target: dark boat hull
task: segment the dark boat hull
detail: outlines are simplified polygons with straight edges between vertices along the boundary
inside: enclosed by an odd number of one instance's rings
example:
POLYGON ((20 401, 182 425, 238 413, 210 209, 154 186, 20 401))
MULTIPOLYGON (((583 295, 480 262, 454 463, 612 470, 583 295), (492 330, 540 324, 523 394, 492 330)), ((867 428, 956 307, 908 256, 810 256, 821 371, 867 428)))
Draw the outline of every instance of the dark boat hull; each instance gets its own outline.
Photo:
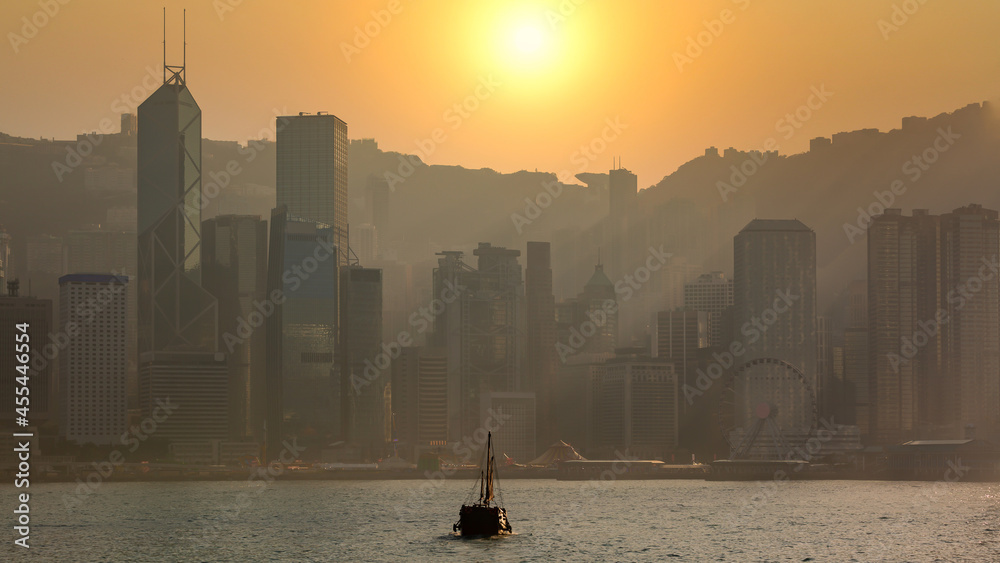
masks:
POLYGON ((496 506, 466 505, 461 508, 459 521, 454 528, 460 531, 462 536, 493 536, 511 533, 511 527, 507 519, 504 509, 496 506))

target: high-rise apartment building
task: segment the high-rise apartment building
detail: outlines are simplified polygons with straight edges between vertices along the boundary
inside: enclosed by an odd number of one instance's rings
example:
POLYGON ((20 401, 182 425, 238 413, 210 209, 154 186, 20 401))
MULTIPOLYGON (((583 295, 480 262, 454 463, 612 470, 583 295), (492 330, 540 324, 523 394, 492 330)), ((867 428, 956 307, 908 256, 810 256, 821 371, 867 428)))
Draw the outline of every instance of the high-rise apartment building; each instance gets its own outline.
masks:
MULTIPOLYGON (((67 271, 71 273, 109 273, 130 278, 130 290, 126 292, 128 301, 126 305, 127 359, 127 391, 130 404, 134 409, 137 395, 138 292, 135 287, 137 279, 137 238, 135 230, 135 215, 131 214, 132 223, 129 230, 119 230, 101 229, 71 231, 64 237, 67 271)), ((116 210, 108 210, 109 216, 116 210)))
POLYGON ((914 328, 919 320, 934 317, 940 306, 940 281, 937 274, 940 260, 940 219, 924 211, 915 211, 913 217, 904 217, 899 209, 890 209, 874 220, 868 231, 868 271, 869 371, 870 429, 872 442, 891 444, 913 438, 919 426, 918 400, 922 393, 920 386, 938 378, 941 360, 939 334, 927 335, 928 341, 919 361, 902 361, 901 350, 904 337, 912 338, 914 328), (920 275, 930 275, 923 282, 923 291, 918 291, 920 275))
POLYGON ((933 397, 946 397, 950 402, 940 405, 928 400, 929 421, 963 429, 961 434, 953 433, 957 437, 973 436, 986 439, 1000 437, 1000 271, 997 265, 1000 258, 1000 223, 997 210, 984 209, 981 205, 971 204, 941 216, 941 252, 942 260, 940 272, 945 307, 950 309, 950 320, 941 329, 946 380, 929 394, 933 397))
POLYGON ((101 445, 118 444, 127 427, 128 409, 126 396, 128 293, 128 277, 105 274, 70 274, 60 278, 60 329, 67 338, 67 344, 59 353, 60 436, 78 445, 91 444, 101 445))
POLYGON ((891 443, 914 438, 962 438, 972 433, 980 437, 1000 433, 1000 317, 996 260, 1000 249, 998 212, 971 204, 940 216, 931 215, 925 210, 914 210, 912 216, 903 216, 900 209, 890 209, 874 220, 868 232, 869 382, 870 417, 872 440, 878 443, 891 443))

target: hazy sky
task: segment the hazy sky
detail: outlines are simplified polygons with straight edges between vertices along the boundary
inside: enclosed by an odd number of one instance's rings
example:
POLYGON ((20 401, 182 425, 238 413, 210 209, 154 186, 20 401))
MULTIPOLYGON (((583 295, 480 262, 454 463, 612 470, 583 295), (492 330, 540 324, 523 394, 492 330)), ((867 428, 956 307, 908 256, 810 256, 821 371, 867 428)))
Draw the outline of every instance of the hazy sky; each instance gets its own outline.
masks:
POLYGON ((142 2, 63 0, 55 16, 44 16, 38 0, 2 0, 0 14, 6 44, 0 50, 0 131, 22 136, 66 138, 90 130, 125 106, 132 108, 150 91, 141 86, 151 68, 158 82, 162 59, 162 4, 168 7, 168 63, 181 63, 181 8, 188 8, 188 84, 203 110, 203 133, 207 138, 243 141, 273 127, 275 111, 328 111, 347 121, 351 138, 375 137, 383 149, 420 153, 415 140, 437 138, 424 144, 427 162, 493 168, 506 172, 527 169, 603 172, 620 155, 624 166, 638 173, 640 187, 648 186, 709 146, 757 148, 773 137, 783 153, 804 151, 811 137, 864 127, 893 128, 906 115, 932 115, 1000 95, 1000 3, 995 0, 739 0, 629 2, 604 0, 518 1, 311 1, 218 0, 142 2), (814 109, 800 129, 778 121, 810 100, 811 88, 824 86, 833 96, 811 99, 814 109), (589 157, 578 150, 603 134, 612 141, 589 157), (34 35, 21 18, 44 23, 34 35), (606 124, 616 120, 625 126, 617 132, 606 124))

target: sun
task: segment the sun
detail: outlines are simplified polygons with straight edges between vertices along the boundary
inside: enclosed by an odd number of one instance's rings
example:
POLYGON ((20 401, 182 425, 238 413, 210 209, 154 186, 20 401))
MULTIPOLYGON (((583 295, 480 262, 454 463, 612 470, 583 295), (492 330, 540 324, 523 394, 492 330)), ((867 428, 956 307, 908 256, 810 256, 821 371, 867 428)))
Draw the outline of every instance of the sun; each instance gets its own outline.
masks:
POLYGON ((552 61, 555 49, 551 30, 545 26, 543 22, 530 18, 513 21, 506 28, 501 48, 509 65, 526 70, 532 69, 539 70, 547 65, 552 61))
POLYGON ((512 39, 512 44, 515 51, 521 55, 527 57, 539 56, 545 45, 547 37, 544 30, 534 23, 522 23, 513 30, 512 39))

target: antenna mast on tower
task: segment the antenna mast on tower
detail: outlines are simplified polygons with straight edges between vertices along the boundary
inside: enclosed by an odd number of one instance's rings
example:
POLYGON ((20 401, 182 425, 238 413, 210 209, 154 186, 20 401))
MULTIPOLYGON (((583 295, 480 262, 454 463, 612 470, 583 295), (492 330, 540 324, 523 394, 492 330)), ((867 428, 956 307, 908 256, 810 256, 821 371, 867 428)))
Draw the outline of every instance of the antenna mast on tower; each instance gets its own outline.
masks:
POLYGON ((183 12, 183 52, 182 65, 178 66, 174 65, 168 65, 166 61, 166 10, 164 6, 164 31, 163 48, 164 70, 164 84, 172 84, 185 87, 186 80, 186 8, 183 12), (169 79, 167 75, 168 70, 170 74, 169 79))

